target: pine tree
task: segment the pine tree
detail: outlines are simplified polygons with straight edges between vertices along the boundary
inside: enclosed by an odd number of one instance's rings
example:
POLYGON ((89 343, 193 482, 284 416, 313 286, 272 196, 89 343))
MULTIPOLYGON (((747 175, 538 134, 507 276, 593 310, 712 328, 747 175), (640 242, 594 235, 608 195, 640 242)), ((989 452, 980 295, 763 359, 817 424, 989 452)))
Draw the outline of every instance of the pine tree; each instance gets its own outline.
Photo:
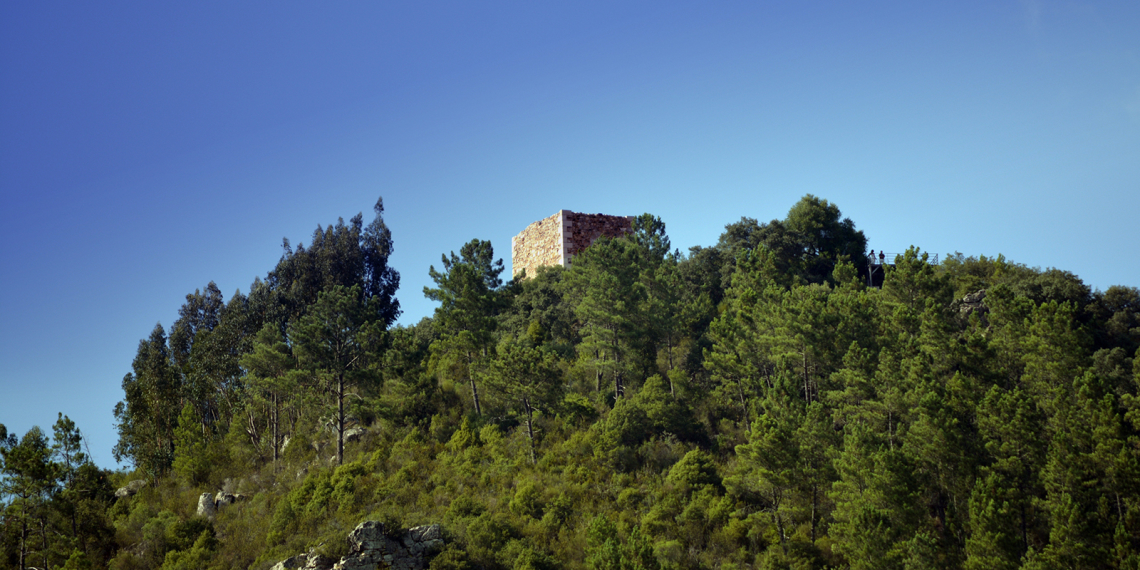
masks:
POLYGON ((379 313, 377 301, 366 304, 361 298, 359 287, 347 288, 337 285, 320 293, 317 301, 303 318, 290 327, 289 339, 293 344, 299 365, 309 371, 318 386, 332 397, 334 422, 337 434, 337 465, 343 464, 344 436, 347 416, 345 407, 346 401, 358 391, 378 381, 379 377, 372 365, 384 333, 384 322, 379 313))
POLYGON ((447 370, 460 380, 469 382, 476 414, 483 413, 476 381, 477 370, 488 358, 494 339, 493 334, 497 327, 496 315, 505 307, 505 300, 500 290, 502 283, 500 276, 504 268, 502 260, 495 260, 491 242, 475 239, 462 246, 459 257, 453 251, 450 257, 442 255, 443 272, 431 266, 428 273, 436 284, 436 289, 424 287, 424 296, 440 303, 433 320, 441 336, 433 345, 433 355, 437 369, 447 370))

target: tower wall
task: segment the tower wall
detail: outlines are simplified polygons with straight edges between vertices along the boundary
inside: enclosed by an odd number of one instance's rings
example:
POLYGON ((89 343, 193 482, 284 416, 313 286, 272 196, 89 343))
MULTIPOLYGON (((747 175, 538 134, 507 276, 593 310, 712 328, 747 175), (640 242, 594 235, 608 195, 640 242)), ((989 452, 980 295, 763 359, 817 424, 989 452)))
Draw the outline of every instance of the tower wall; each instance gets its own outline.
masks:
POLYGON ((564 265, 568 264, 572 257, 586 248, 601 236, 615 238, 632 231, 632 217, 622 216, 612 216, 601 214, 587 214, 564 211, 566 214, 563 225, 564 265))
POLYGON ((556 265, 567 266, 572 258, 602 236, 617 237, 632 230, 632 217, 577 213, 567 210, 561 210, 555 214, 531 224, 512 239, 512 270, 515 277, 524 270, 529 278, 536 275, 538 267, 556 265))
POLYGON ((532 223, 517 235, 512 238, 512 272, 516 276, 525 269, 527 277, 533 277, 536 273, 538 267, 552 265, 564 265, 564 253, 562 237, 564 210, 551 216, 532 223))

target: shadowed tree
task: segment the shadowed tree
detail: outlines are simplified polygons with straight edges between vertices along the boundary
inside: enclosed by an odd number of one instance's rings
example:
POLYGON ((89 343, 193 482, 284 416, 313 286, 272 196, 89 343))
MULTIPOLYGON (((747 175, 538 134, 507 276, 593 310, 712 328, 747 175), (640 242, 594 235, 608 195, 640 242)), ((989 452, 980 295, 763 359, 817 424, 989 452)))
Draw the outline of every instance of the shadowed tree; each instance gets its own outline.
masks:
POLYGON ((287 240, 283 241, 283 257, 265 279, 272 293, 273 301, 267 304, 259 300, 259 305, 270 305, 269 317, 279 319, 281 325, 300 317, 317 299, 320 292, 336 285, 345 287, 360 286, 359 294, 374 306, 376 317, 386 328, 396 321, 401 312, 395 294, 399 284, 399 274, 387 264, 393 249, 391 234, 383 219, 384 206, 380 197, 374 207, 375 218, 364 228, 362 214, 355 215, 346 226, 342 218, 326 228, 318 226, 307 249, 301 243, 294 250, 287 240))
MULTIPOLYGON (((275 324, 269 322, 257 334, 251 351, 243 355, 240 360, 241 365, 247 372, 245 377, 253 407, 268 407, 266 415, 269 428, 272 462, 277 462, 283 435, 281 416, 283 403, 288 402, 299 383, 299 378, 303 373, 295 369, 295 360, 288 345, 275 324)), ((260 450, 262 437, 255 418, 256 412, 252 409, 247 409, 247 430, 254 447, 260 450)))
POLYGON ((493 334, 497 326, 496 316, 505 306, 505 299, 501 292, 502 282, 499 276, 504 269, 502 259, 495 260, 492 246, 489 241, 475 239, 463 245, 458 256, 453 252, 442 256, 443 271, 438 271, 431 265, 429 273, 437 288, 424 287, 424 296, 441 304, 436 310, 433 321, 441 336, 432 345, 432 356, 436 370, 447 370, 459 380, 469 382, 476 414, 483 412, 475 379, 477 366, 486 359, 494 339, 493 334))
POLYGON ((156 325, 149 338, 141 341, 132 366, 133 372, 126 375, 123 380, 124 400, 118 403, 114 410, 120 438, 113 451, 116 461, 129 460, 153 477, 159 476, 170 467, 174 452, 174 429, 182 406, 180 379, 170 362, 165 333, 161 325, 156 325))
POLYGON ((548 409, 561 400, 563 389, 560 370, 555 355, 512 338, 508 338, 499 344, 495 356, 491 359, 484 375, 485 382, 489 387, 517 405, 523 414, 530 446, 530 459, 532 464, 536 463, 535 441, 533 425, 534 410, 548 409))
POLYGON ((19 568, 24 569, 30 561, 29 554, 34 553, 33 534, 39 528, 42 540, 40 553, 45 562, 48 555, 45 528, 48 516, 48 502, 57 485, 58 468, 51 460, 51 451, 46 437, 38 427, 33 427, 16 443, 9 441, 9 445, 0 449, 0 456, 3 460, 2 469, 4 476, 0 481, 0 493, 11 498, 4 511, 5 524, 12 520, 18 529, 18 554, 19 568))
POLYGON ((346 417, 345 401, 359 390, 377 381, 379 376, 371 365, 385 329, 385 324, 378 310, 378 302, 366 303, 361 299, 359 287, 346 288, 337 284, 330 289, 321 293, 306 315, 290 328, 290 336, 299 365, 309 371, 319 387, 331 395, 334 402, 334 420, 337 432, 337 463, 342 465, 346 417))

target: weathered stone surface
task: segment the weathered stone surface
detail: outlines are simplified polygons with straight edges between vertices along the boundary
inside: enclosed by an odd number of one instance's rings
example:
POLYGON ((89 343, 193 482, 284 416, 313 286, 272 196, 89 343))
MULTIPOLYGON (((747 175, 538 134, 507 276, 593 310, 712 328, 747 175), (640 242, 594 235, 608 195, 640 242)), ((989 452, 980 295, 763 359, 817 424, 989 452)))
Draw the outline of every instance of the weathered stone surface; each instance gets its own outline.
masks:
POLYGON ((148 484, 146 480, 140 480, 131 481, 127 485, 116 490, 114 495, 118 498, 133 496, 140 490, 148 484))
POLYGON ((369 550, 382 550, 389 553, 400 545, 387 536, 385 524, 375 521, 365 521, 356 527, 347 537, 351 552, 357 553, 369 550))
POLYGON ((197 516, 212 517, 216 514, 216 506, 213 494, 209 493, 202 493, 199 499, 197 509, 197 516))
POLYGON ((270 570, 330 570, 335 563, 334 559, 315 553, 308 553, 306 554, 300 554, 280 562, 273 566, 270 570))
MULTIPOLYGON (((384 524, 376 521, 365 521, 356 527, 347 537, 351 554, 321 569, 346 570, 373 570, 379 565, 396 570, 422 570, 427 567, 427 556, 443 548, 442 534, 439 525, 429 525, 394 531, 385 528, 384 524)), ((290 570, 294 569, 309 570, 319 568, 310 564, 312 555, 299 555, 276 564, 272 570, 290 570)))
POLYGON ((597 214, 585 214, 565 211, 564 221, 563 240, 565 252, 565 265, 571 264, 573 256, 590 246, 594 241, 603 236, 615 238, 632 231, 632 217, 597 214))
POLYGON ((358 441, 367 431, 362 427, 357 426, 345 430, 344 435, 344 442, 351 442, 358 441))
POLYGON ((245 499, 245 496, 241 494, 236 494, 225 492, 219 492, 216 497, 215 502, 216 507, 220 508, 227 505, 230 505, 245 499))
POLYGON ((539 267, 558 265, 565 266, 571 263, 572 258, 602 236, 616 237, 632 231, 632 217, 577 213, 567 210, 561 210, 556 214, 533 223, 512 239, 512 269, 515 276, 525 270, 528 277, 535 276, 539 267))
POLYGON ((968 317, 971 313, 979 313, 980 316, 988 312, 988 307, 983 303, 987 292, 984 290, 980 290, 966 295, 960 300, 959 309, 959 314, 964 317, 968 317))

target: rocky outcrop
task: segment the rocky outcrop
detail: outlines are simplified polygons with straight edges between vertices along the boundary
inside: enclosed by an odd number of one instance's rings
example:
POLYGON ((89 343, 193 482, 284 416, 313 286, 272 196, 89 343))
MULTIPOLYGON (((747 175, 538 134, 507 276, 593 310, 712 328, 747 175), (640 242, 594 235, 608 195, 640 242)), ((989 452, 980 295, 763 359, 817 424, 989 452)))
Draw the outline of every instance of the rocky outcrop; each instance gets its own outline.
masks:
POLYGON ((215 499, 215 503, 216 507, 220 508, 225 505, 229 505, 245 500, 245 496, 241 494, 237 494, 224 492, 219 492, 215 499))
POLYGON ((280 562, 273 566, 270 570, 330 570, 336 561, 334 559, 315 553, 310 552, 306 554, 300 554, 280 562))
POLYGON ((959 315, 962 317, 969 317, 972 313, 977 313, 981 316, 988 312, 988 307, 983 303, 987 292, 984 290, 980 290, 966 295, 959 301, 959 315))
POLYGON ((344 435, 344 442, 354 442, 359 440, 367 431, 362 427, 357 426, 345 430, 344 435))
POLYGON ((366 521, 356 527, 347 537, 351 552, 334 564, 331 559, 312 553, 298 555, 278 563, 271 570, 372 570, 379 567, 394 570, 424 570, 427 566, 429 556, 443 548, 444 544, 439 524, 420 526, 405 530, 388 529, 382 522, 366 521))
POLYGON ((118 498, 129 497, 138 493, 141 489, 147 485, 147 480, 141 480, 130 481, 127 485, 116 490, 114 495, 118 498))
POLYGON ((443 542, 439 525, 420 526, 392 535, 382 522, 367 521, 357 526, 349 535, 350 553, 333 566, 333 570, 370 570, 382 564, 393 570, 423 570, 427 565, 426 556, 442 548, 443 542))
POLYGON ((211 518, 216 514, 216 506, 213 494, 209 493, 202 493, 199 498, 196 512, 197 516, 211 518))
POLYGON ((245 499, 245 495, 219 492, 216 497, 210 493, 202 493, 199 498, 196 515, 211 518, 216 514, 218 509, 245 499))

